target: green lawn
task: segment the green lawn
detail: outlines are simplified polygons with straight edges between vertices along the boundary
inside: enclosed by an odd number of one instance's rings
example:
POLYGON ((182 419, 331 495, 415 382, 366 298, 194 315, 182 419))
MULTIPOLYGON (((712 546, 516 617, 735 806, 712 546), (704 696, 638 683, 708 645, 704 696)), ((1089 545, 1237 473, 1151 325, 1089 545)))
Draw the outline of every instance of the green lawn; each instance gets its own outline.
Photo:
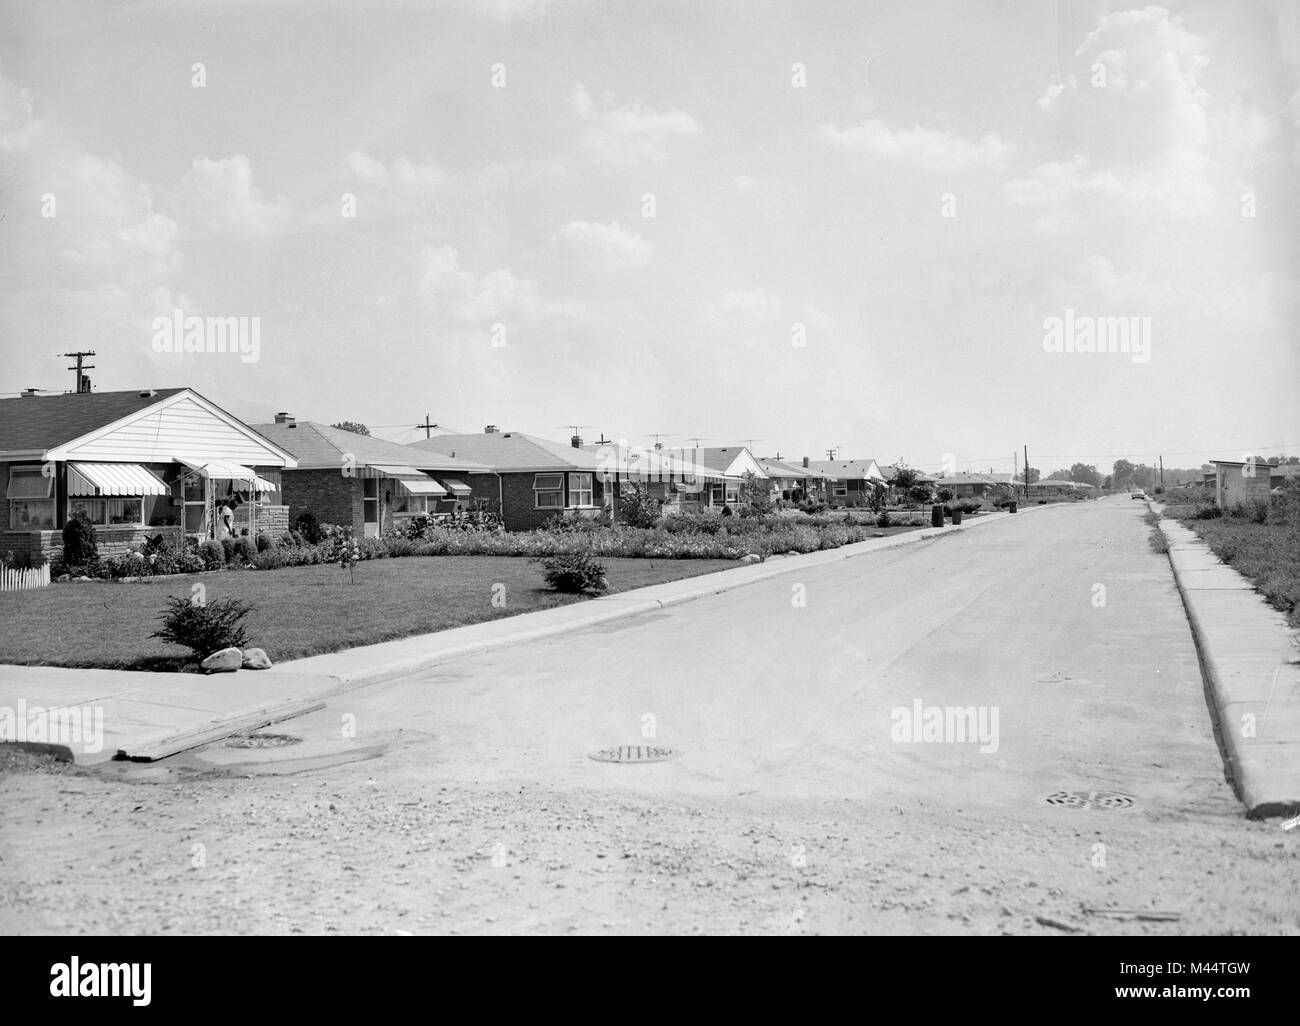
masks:
MULTIPOLYGON (((167 670, 182 669, 187 651, 149 638, 169 596, 190 596, 192 583, 203 583, 208 601, 234 596, 256 607, 246 620, 252 644, 262 647, 277 661, 340 650, 576 602, 582 597, 554 593, 544 586, 540 565, 527 557, 445 556, 364 561, 358 565, 351 585, 347 572, 332 564, 281 569, 269 572, 233 571, 122 582, 100 581, 58 583, 40 590, 0 593, 0 663, 167 670), (504 584, 505 609, 492 606, 494 584, 504 584)), ((610 594, 736 567, 735 560, 604 558, 610 594)))

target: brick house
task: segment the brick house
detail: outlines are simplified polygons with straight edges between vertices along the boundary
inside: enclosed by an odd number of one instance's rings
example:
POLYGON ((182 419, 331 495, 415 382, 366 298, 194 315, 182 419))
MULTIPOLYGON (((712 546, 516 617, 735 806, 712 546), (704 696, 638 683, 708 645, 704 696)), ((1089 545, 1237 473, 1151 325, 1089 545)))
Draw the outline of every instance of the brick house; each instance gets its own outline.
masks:
POLYGON ((808 457, 804 457, 800 466, 771 458, 758 458, 759 463, 772 483, 773 498, 796 502, 805 500, 818 501, 827 501, 833 480, 825 474, 813 468, 808 457))
POLYGON ((284 530, 287 512, 277 497, 282 470, 297 466, 293 456, 190 388, 71 393, 53 396, 30 394, 0 400, 0 477, 7 491, 0 512, 0 551, 38 560, 62 549, 61 530, 74 514, 94 524, 101 555, 120 554, 159 534, 178 548, 184 537, 213 537, 218 505, 234 496, 241 500, 235 515, 235 533, 284 530))
POLYGON ((956 498, 982 498, 1014 495, 1014 489, 1010 474, 997 475, 993 474, 956 474, 938 477, 933 482, 936 489, 950 489, 956 498))
POLYGON ((829 479, 829 503, 833 506, 866 506, 871 491, 888 487, 889 475, 881 470, 877 462, 871 458, 852 460, 822 461, 810 461, 808 465, 829 479))
POLYGON ((556 515, 590 517, 599 515, 606 505, 606 490, 596 454, 583 448, 581 437, 574 436, 568 445, 524 433, 500 430, 490 424, 482 434, 438 435, 412 443, 410 448, 482 465, 486 471, 465 476, 473 494, 488 510, 501 513, 507 531, 530 530, 539 527, 556 515))
POLYGON ((670 514, 695 511, 708 507, 715 486, 726 481, 725 474, 705 467, 699 459, 700 449, 666 448, 661 445, 646 448, 611 442, 584 446, 584 450, 595 454, 608 505, 632 485, 645 489, 651 497, 659 502, 662 514, 670 514))
POLYGON ((283 494, 291 524, 302 512, 310 512, 319 522, 351 526, 358 537, 378 537, 411 516, 447 514, 473 498, 468 476, 489 471, 483 464, 343 430, 319 423, 298 420, 287 413, 279 413, 272 424, 256 425, 254 429, 295 456, 298 467, 283 474, 283 494))
POLYGON ((737 507, 740 502, 740 486, 746 474, 751 473, 759 479, 767 480, 768 475, 746 446, 730 446, 726 447, 701 447, 693 451, 693 459, 707 471, 719 475, 719 480, 709 482, 701 495, 699 505, 703 508, 737 507))

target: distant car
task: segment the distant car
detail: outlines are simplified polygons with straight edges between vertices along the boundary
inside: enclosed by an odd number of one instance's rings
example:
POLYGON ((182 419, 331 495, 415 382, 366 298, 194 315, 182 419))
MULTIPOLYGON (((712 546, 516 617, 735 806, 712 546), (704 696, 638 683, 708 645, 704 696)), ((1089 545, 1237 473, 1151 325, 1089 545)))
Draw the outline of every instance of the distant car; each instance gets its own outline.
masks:
POLYGON ((1131 494, 1131 499, 1146 499, 1147 497, 1144 492, 1140 491, 1136 491, 1131 494))

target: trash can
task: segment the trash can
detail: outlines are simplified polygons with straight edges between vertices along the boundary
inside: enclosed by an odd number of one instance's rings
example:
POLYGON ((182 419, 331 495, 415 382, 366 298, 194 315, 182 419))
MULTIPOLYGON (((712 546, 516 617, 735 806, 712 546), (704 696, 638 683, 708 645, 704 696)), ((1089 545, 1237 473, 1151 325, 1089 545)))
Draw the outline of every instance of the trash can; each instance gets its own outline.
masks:
POLYGON ((942 505, 935 503, 932 507, 932 526, 937 527, 944 527, 944 511, 942 505))
POLYGON ((1018 504, 1016 500, 1011 500, 1008 507, 1010 513, 1016 513, 1018 508, 1018 504))
POLYGON ((962 520, 962 510, 958 507, 952 507, 951 516, 952 524, 955 526, 960 524, 962 520))

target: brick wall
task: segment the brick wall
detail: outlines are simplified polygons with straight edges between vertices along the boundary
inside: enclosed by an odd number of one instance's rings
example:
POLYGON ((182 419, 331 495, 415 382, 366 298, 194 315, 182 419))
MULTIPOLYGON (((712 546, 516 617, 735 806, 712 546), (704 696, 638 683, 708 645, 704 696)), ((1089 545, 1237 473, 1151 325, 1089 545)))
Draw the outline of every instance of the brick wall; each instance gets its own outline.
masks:
MULTIPOLYGON (((498 480, 496 475, 467 475, 466 482, 474 491, 474 497, 486 500, 488 509, 494 512, 502 511, 506 529, 512 531, 532 530, 542 526, 560 511, 553 509, 535 509, 534 473, 504 473, 500 475, 500 502, 498 498, 498 480)), ((583 511, 581 515, 597 516, 603 503, 602 481, 594 476, 594 501, 598 509, 583 511)))
POLYGON ((287 508, 286 521, 291 524, 303 511, 311 512, 320 523, 351 525, 360 533, 362 521, 362 485, 359 477, 345 477, 336 469, 287 470, 282 473, 282 498, 287 508))

